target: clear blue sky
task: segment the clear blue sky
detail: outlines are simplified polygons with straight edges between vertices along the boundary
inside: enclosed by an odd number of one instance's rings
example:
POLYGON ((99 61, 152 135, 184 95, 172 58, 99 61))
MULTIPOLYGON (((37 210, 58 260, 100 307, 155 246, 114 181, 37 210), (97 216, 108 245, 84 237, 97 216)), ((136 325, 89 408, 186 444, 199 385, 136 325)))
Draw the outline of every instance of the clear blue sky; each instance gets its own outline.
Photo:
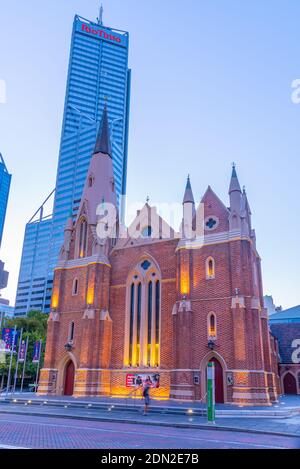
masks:
MULTIPOLYGON (((240 182, 246 185, 263 266, 265 292, 273 295, 276 303, 288 307, 300 303, 299 282, 300 249, 299 160, 300 106, 291 101, 291 82, 300 77, 300 49, 299 32, 300 2, 296 0, 184 0, 103 0, 105 25, 130 31, 130 65, 133 70, 128 178, 128 192, 130 199, 144 201, 148 193, 152 202, 181 202, 187 173, 190 173, 195 197, 199 201, 209 183, 226 203, 232 160, 237 163, 240 182)), ((25 2, 0 0, 1 21, 0 38, 0 77, 7 83, 7 104, 0 104, 0 149, 13 176, 1 257, 11 273, 10 284, 4 295, 14 301, 25 224, 55 184, 72 23, 75 13, 96 20, 99 4, 97 0, 29 0, 25 2)))

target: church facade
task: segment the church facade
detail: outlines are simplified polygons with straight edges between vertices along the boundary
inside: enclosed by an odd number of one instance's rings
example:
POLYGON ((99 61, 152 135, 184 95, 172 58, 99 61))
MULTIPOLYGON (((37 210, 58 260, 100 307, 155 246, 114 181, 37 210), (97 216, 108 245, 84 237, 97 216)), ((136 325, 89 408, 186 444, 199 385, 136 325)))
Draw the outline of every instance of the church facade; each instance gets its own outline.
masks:
POLYGON ((105 108, 87 176, 80 207, 75 222, 71 214, 66 226, 58 264, 55 270, 51 312, 49 318, 44 367, 41 371, 38 391, 40 395, 109 396, 125 396, 131 394, 130 380, 137 375, 159 375, 159 387, 152 390, 152 396, 161 399, 206 401, 206 370, 209 362, 215 362, 216 401, 244 405, 269 405, 276 400, 280 391, 278 375, 278 357, 274 340, 269 330, 267 311, 263 308, 263 293, 260 257, 256 249, 255 233, 251 225, 251 213, 245 190, 241 190, 235 167, 232 172, 229 190, 229 209, 208 186, 198 208, 195 204, 190 179, 188 178, 182 206, 183 218, 180 236, 169 226, 148 203, 137 213, 136 219, 128 229, 120 226, 118 220, 107 112, 105 108), (116 216, 113 226, 109 226, 106 204, 115 209, 116 216), (110 231, 110 236, 104 237, 105 231, 110 231))

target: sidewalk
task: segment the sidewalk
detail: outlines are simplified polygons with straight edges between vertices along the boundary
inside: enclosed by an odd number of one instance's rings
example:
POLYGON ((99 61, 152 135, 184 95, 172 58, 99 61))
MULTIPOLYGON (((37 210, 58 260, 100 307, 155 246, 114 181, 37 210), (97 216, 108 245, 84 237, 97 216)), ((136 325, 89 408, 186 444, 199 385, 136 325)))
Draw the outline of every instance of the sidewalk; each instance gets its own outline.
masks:
POLYGON ((2 403, 0 406, 0 414, 17 415, 27 415, 33 417, 45 416, 54 418, 60 418, 91 421, 123 423, 129 423, 135 425, 148 425, 162 427, 169 427, 186 428, 223 430, 250 433, 277 435, 295 436, 299 437, 299 447, 300 445, 300 416, 288 418, 256 418, 240 417, 230 418, 216 417, 216 424, 208 424, 207 418, 195 414, 157 413, 151 409, 150 413, 146 416, 142 415, 142 406, 140 405, 133 410, 120 410, 114 407, 110 406, 105 409, 101 409, 92 407, 76 408, 70 405, 60 406, 34 405, 28 403, 16 404, 6 404, 2 403))
POLYGON ((216 418, 216 424, 212 425, 207 423, 205 406, 198 403, 192 403, 168 401, 156 401, 152 400, 150 413, 146 416, 142 415, 143 404, 140 399, 132 400, 126 404, 123 399, 101 398, 92 398, 78 399, 62 397, 43 398, 27 393, 25 399, 25 393, 20 397, 16 394, 13 399, 0 398, 0 414, 20 414, 34 416, 45 416, 55 418, 75 419, 101 422, 106 421, 139 425, 145 425, 186 428, 223 430, 280 435, 300 436, 300 396, 293 396, 283 397, 279 403, 271 407, 252 407, 240 408, 236 406, 217 405, 216 418))

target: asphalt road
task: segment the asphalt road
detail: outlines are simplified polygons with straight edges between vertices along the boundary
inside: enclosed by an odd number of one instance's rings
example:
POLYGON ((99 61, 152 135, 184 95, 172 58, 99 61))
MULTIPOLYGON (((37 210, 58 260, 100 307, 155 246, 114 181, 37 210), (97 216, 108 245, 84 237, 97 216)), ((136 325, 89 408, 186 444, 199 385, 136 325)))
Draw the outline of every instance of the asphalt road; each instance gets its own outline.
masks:
POLYGON ((46 417, 6 414, 0 416, 0 448, 7 449, 18 448, 41 449, 169 449, 281 449, 300 448, 300 438, 295 437, 262 435, 235 432, 159 427, 141 425, 137 426, 130 424, 107 422, 94 422, 78 420, 55 419, 46 417))

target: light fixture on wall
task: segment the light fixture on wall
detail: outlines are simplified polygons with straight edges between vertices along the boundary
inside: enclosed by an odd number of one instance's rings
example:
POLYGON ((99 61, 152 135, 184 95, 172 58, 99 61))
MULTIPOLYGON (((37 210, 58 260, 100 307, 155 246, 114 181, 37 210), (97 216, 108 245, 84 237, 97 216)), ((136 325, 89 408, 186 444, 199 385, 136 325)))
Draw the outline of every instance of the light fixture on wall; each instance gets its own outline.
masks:
POLYGON ((67 343, 66 343, 64 347, 67 352, 71 351, 73 347, 71 343, 69 342, 67 343))
POLYGON ((208 344, 209 349, 214 350, 215 346, 215 342, 214 340, 210 340, 209 339, 208 344))

